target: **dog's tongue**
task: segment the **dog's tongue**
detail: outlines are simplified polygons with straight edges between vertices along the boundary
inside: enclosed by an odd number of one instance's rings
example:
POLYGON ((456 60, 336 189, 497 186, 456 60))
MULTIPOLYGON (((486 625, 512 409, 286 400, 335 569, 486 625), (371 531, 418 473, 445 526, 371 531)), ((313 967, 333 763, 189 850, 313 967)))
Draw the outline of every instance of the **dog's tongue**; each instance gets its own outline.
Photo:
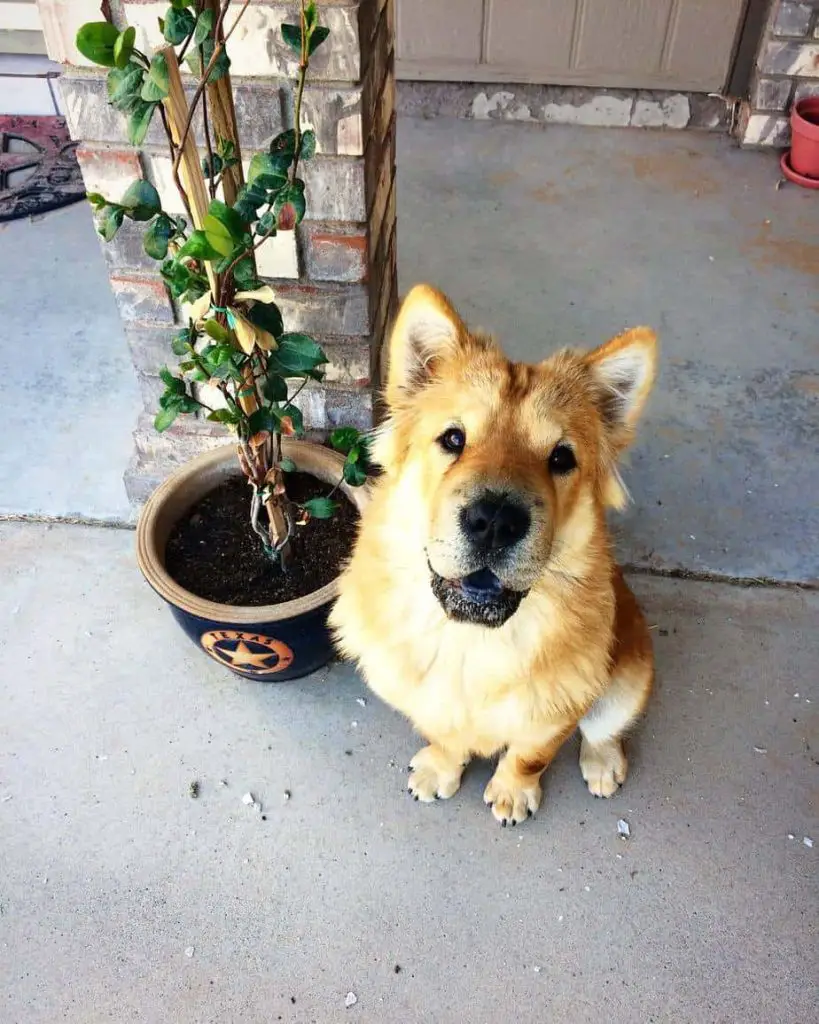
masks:
POLYGON ((498 597, 503 589, 503 585, 496 575, 490 569, 483 569, 464 577, 460 582, 462 591, 469 599, 481 603, 486 603, 498 597))

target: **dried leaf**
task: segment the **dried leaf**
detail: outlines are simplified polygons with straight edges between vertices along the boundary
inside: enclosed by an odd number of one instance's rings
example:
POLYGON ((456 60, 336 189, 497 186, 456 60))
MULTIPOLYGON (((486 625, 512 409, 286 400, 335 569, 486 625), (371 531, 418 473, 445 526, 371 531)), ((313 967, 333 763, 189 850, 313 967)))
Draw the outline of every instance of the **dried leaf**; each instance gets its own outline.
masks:
POLYGON ((285 436, 293 436, 296 432, 291 416, 283 416, 279 422, 281 434, 285 436))
POLYGON ((263 285, 262 287, 252 290, 237 292, 234 297, 237 300, 253 300, 265 303, 270 303, 275 301, 275 294, 272 288, 268 285, 263 285))
POLYGON ((248 438, 248 443, 252 448, 256 449, 260 448, 267 442, 271 435, 268 431, 260 431, 248 438))
POLYGON ((246 354, 250 355, 255 346, 265 351, 275 350, 278 346, 274 337, 266 331, 250 322, 243 314, 234 307, 230 307, 230 313, 232 317, 232 326, 241 347, 246 354))
POLYGON ((194 302, 186 307, 186 311, 189 318, 196 322, 203 318, 210 308, 212 300, 211 291, 207 291, 199 298, 194 302))

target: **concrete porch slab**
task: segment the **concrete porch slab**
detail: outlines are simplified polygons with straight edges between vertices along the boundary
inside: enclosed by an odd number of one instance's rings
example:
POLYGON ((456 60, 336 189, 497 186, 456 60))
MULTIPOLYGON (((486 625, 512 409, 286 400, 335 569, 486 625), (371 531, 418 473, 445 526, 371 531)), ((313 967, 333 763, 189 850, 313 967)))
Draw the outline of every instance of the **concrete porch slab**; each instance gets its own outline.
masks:
POLYGON ((418 745, 407 724, 367 694, 351 669, 340 665, 303 682, 264 686, 238 681, 194 649, 138 575, 127 530, 3 523, 0 527, 0 619, 5 623, 0 667, 0 824, 0 985, 4 1021, 29 1024, 172 1020, 177 1024, 364 1021, 402 1024, 603 1019, 702 1024, 811 1020, 816 931, 816 845, 815 775, 819 596, 804 592, 739 588, 639 577, 633 582, 655 628, 659 690, 631 747, 632 773, 623 791, 609 803, 592 799, 581 782, 572 742, 549 772, 544 810, 519 829, 499 829, 480 800, 490 766, 475 764, 453 800, 425 807, 405 796, 405 766, 418 745), (241 802, 248 790, 262 802, 265 820, 241 802), (620 817, 630 823, 631 840, 616 836, 620 817))

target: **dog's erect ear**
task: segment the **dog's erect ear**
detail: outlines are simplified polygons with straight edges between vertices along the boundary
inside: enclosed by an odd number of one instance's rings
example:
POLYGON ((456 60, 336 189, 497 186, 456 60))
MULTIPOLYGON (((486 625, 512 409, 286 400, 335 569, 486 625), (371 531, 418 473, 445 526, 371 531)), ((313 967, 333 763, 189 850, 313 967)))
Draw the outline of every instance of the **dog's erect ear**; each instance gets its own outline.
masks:
POLYGON ((646 327, 635 327, 614 338, 586 355, 585 360, 600 388, 598 399, 604 423, 616 450, 624 448, 630 441, 655 379, 657 355, 657 338, 654 331, 646 327))
POLYGON ((608 454, 603 482, 603 499, 606 505, 619 509, 624 508, 628 500, 628 493, 616 465, 617 457, 629 444, 633 438, 636 424, 641 414, 655 379, 657 356, 657 338, 654 331, 646 327, 638 327, 627 331, 587 354, 585 360, 597 385, 596 398, 606 432, 608 454))
POLYGON ((389 346, 389 362, 386 391, 388 404, 392 405, 421 387, 433 374, 436 362, 454 354, 467 336, 466 327, 446 297, 438 289, 422 284, 414 286, 403 302, 393 329, 389 346))

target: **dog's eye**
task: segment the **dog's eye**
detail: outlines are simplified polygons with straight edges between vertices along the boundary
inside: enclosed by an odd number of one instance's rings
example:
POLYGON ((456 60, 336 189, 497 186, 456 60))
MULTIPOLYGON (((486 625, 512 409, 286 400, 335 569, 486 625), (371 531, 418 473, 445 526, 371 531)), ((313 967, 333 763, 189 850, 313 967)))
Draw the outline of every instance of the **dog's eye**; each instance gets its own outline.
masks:
POLYGON ((465 433, 462 429, 453 427, 445 431, 438 439, 441 446, 445 451, 454 454, 459 454, 463 451, 466 441, 466 437, 465 433))
POLYGON ((573 451, 567 444, 559 443, 553 450, 549 457, 548 463, 550 471, 554 474, 559 475, 567 474, 577 467, 576 459, 573 451))

